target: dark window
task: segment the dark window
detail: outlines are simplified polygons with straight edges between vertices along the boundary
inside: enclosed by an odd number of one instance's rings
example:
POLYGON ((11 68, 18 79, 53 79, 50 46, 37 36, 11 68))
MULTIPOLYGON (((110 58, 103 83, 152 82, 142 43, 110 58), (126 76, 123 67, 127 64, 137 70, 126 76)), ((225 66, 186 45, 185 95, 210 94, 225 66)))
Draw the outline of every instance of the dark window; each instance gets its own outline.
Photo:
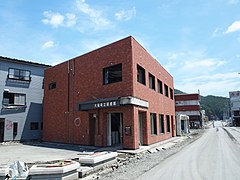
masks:
POLYGON ((3 105, 9 106, 12 105, 21 106, 25 106, 26 104, 26 94, 10 93, 5 91, 3 94, 3 105))
POLYGON ((170 88, 170 98, 173 99, 173 90, 174 89, 170 88))
POLYGON ((103 69, 103 83, 104 85, 118 82, 122 81, 122 64, 116 64, 118 65, 114 65, 103 69))
POLYGON ((158 92, 162 94, 163 94, 163 92, 162 81, 158 80, 158 92))
POLYGON ((39 129, 39 125, 38 122, 31 122, 30 127, 31 130, 38 130, 39 129))
POLYGON ((164 122, 164 115, 163 114, 159 114, 159 120, 160 124, 159 122, 160 126, 160 132, 161 134, 165 133, 164 122))
POLYGON ((151 127, 151 134, 153 135, 157 135, 157 125, 156 114, 154 113, 150 113, 150 117, 151 127))
POLYGON ((165 83, 164 85, 165 95, 167 97, 169 97, 168 87, 165 83))
POLYGON ((43 122, 41 122, 41 130, 43 130, 43 122))
POLYGON ((154 91, 155 89, 155 77, 151 74, 149 72, 149 88, 153 89, 154 91))
POLYGON ((167 132, 170 132, 170 116, 168 115, 166 115, 166 122, 167 128, 167 132))
POLYGON ((145 74, 145 69, 138 65, 137 66, 137 81, 142 84, 146 85, 145 74))
POLYGON ((19 123, 15 122, 13 124, 13 136, 16 136, 18 132, 18 124, 19 123))
POLYGON ((26 70, 17 69, 11 68, 9 68, 8 73, 8 79, 20 80, 23 81, 31 81, 31 80, 30 73, 31 75, 30 71, 26 70))
POLYGON ((48 85, 48 89, 51 90, 56 88, 56 82, 53 82, 48 85))

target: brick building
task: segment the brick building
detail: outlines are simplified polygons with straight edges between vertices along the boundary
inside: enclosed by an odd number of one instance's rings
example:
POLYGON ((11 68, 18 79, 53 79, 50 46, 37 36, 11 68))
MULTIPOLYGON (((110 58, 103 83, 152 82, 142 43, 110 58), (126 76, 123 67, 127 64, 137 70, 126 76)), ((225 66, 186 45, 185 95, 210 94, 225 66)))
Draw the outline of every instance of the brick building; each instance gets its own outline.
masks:
POLYGON ((175 95, 176 109, 176 114, 184 114, 188 116, 189 116, 190 128, 198 128, 202 127, 202 122, 200 108, 200 95, 198 94, 177 94, 175 95))
POLYGON ((173 77, 131 36, 60 64, 46 70, 45 73, 44 107, 43 140, 46 141, 98 146, 108 146, 121 145, 126 149, 137 149, 141 145, 147 145, 158 142, 176 135, 175 128, 175 104, 173 98, 173 77))

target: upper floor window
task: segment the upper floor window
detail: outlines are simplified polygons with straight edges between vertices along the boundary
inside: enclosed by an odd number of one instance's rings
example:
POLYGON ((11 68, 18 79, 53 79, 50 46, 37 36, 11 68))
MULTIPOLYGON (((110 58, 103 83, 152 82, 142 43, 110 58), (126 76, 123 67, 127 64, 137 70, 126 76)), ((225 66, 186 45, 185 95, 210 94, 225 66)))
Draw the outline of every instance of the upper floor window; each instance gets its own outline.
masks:
POLYGON ((53 82, 48 85, 48 89, 51 90, 56 88, 56 82, 53 82))
POLYGON ((170 88, 170 98, 173 99, 173 90, 174 89, 170 88))
POLYGON ((6 92, 6 90, 3 94, 3 105, 10 106, 10 105, 21 106, 25 106, 26 104, 26 94, 12 93, 6 92))
POLYGON ((118 65, 114 65, 103 69, 103 83, 104 85, 118 82, 122 81, 122 64, 116 64, 118 65))
POLYGON ((14 68, 9 68, 8 73, 8 79, 18 80, 25 81, 31 81, 31 76, 30 78, 31 72, 27 70, 16 69, 14 68))
POLYGON ((162 81, 158 80, 158 92, 162 94, 163 94, 163 92, 162 81))
POLYGON ((154 91, 155 89, 155 78, 150 72, 149 75, 149 88, 153 89, 154 91))
POLYGON ((146 85, 145 74, 145 69, 138 65, 137 66, 137 81, 142 84, 146 85))
POLYGON ((165 83, 164 85, 165 95, 167 97, 169 97, 169 92, 168 87, 165 83))

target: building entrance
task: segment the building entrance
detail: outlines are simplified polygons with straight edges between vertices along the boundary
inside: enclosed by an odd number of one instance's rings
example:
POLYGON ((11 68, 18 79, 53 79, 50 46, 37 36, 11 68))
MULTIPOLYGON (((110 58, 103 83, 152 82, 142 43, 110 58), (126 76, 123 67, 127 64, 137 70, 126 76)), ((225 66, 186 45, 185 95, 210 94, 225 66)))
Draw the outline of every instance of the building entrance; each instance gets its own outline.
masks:
POLYGON ((108 116, 108 146, 118 145, 123 143, 122 132, 122 113, 109 113, 108 116))

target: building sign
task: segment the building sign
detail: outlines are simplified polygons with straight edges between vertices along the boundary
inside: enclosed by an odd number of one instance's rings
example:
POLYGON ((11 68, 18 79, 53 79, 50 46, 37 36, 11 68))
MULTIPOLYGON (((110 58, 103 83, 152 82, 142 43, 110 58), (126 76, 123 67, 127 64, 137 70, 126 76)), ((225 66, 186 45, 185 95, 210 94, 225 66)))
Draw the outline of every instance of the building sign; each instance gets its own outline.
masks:
POLYGON ((120 102, 119 98, 105 98, 107 99, 102 99, 91 101, 79 103, 79 111, 82 111, 94 109, 103 108, 116 107, 120 106, 120 102))

